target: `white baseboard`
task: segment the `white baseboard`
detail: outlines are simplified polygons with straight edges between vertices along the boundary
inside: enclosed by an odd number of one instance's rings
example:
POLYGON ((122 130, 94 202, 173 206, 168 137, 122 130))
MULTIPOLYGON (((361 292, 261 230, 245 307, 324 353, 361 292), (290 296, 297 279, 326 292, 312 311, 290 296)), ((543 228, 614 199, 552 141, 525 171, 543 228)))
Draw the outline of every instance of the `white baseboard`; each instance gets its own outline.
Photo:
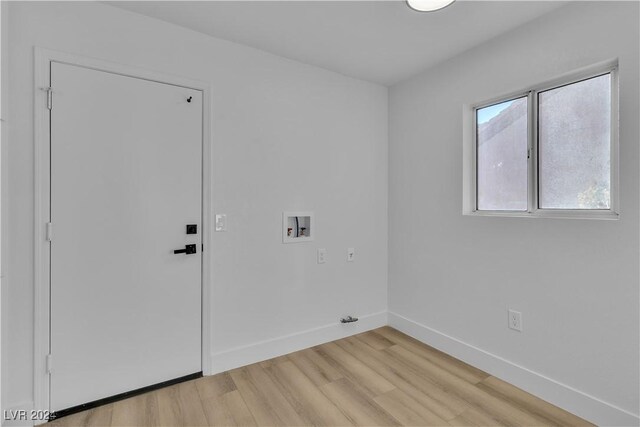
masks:
POLYGON ((388 313, 389 326, 463 361, 572 413, 598 425, 607 426, 638 426, 640 422, 640 417, 634 414, 566 385, 469 344, 441 332, 392 312, 388 313))
POLYGON ((34 420, 30 420, 32 414, 31 413, 34 407, 33 401, 27 401, 29 402, 24 402, 14 405, 2 410, 2 414, 0 414, 2 420, 1 424, 3 427, 26 426, 32 427, 36 424, 40 424, 45 421, 41 421, 35 422, 34 420), (18 418, 19 413, 24 413, 27 418, 26 420, 15 419, 13 418, 18 418))
POLYGON ((363 332, 387 325, 387 311, 360 316, 357 322, 347 324, 335 323, 272 339, 267 340, 217 353, 211 354, 212 366, 214 374, 276 357, 363 332))

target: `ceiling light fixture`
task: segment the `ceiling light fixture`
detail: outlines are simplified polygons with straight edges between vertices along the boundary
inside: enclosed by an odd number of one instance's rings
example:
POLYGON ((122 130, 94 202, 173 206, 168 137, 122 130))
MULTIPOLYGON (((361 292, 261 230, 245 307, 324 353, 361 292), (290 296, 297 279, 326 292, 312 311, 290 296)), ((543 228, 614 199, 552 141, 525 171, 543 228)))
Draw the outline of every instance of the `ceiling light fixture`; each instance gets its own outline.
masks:
POLYGON ((429 12, 439 10, 449 5, 456 0, 406 0, 409 7, 417 11, 424 12, 429 12))

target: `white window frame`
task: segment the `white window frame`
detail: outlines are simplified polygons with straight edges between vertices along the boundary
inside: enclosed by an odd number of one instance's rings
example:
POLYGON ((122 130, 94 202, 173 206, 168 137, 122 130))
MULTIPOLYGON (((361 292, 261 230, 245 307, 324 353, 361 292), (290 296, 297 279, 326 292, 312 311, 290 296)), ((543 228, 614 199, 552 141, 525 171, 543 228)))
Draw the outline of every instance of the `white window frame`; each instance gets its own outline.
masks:
POLYGON ((463 151, 465 155, 463 185, 463 215, 544 218, 619 219, 619 138, 618 65, 616 60, 608 62, 594 65, 529 88, 465 107, 463 121, 471 126, 471 133, 465 132, 465 146, 463 151), (538 154, 538 95, 543 92, 600 76, 610 73, 611 79, 610 174, 610 209, 545 209, 539 207, 538 180, 539 159, 538 154), (477 110, 486 107, 527 96, 528 108, 528 139, 527 143, 528 153, 528 209, 524 211, 500 210, 479 210, 477 196, 477 110))

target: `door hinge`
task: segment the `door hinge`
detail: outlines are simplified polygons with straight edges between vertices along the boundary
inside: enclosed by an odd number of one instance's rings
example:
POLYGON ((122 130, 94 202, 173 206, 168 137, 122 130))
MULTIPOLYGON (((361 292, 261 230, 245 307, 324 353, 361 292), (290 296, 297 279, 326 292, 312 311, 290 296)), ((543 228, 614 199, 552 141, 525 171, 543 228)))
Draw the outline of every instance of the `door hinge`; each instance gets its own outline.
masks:
POLYGON ((52 356, 53 355, 49 354, 46 357, 46 369, 48 374, 51 374, 52 372, 52 356))
POLYGON ((53 227, 51 222, 47 222, 49 223, 46 223, 46 241, 51 242, 52 240, 52 234, 53 230, 52 227, 53 227))
POLYGON ((52 93, 53 91, 51 87, 42 88, 47 92, 47 107, 50 111, 52 108, 52 93))

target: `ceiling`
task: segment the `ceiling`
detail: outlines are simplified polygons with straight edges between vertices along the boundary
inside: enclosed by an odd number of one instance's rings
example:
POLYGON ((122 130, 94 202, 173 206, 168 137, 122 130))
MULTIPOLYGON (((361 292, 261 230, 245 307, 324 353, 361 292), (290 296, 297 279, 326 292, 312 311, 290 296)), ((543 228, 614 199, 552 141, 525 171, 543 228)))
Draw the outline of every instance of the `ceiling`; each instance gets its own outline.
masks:
POLYGON ((109 2, 111 5, 186 27, 205 34, 250 46, 278 55, 331 70, 346 75, 385 85, 391 85, 565 4, 560 1, 499 1, 459 0, 438 12, 422 13, 413 11, 401 0, 378 1, 135 1, 109 2))

